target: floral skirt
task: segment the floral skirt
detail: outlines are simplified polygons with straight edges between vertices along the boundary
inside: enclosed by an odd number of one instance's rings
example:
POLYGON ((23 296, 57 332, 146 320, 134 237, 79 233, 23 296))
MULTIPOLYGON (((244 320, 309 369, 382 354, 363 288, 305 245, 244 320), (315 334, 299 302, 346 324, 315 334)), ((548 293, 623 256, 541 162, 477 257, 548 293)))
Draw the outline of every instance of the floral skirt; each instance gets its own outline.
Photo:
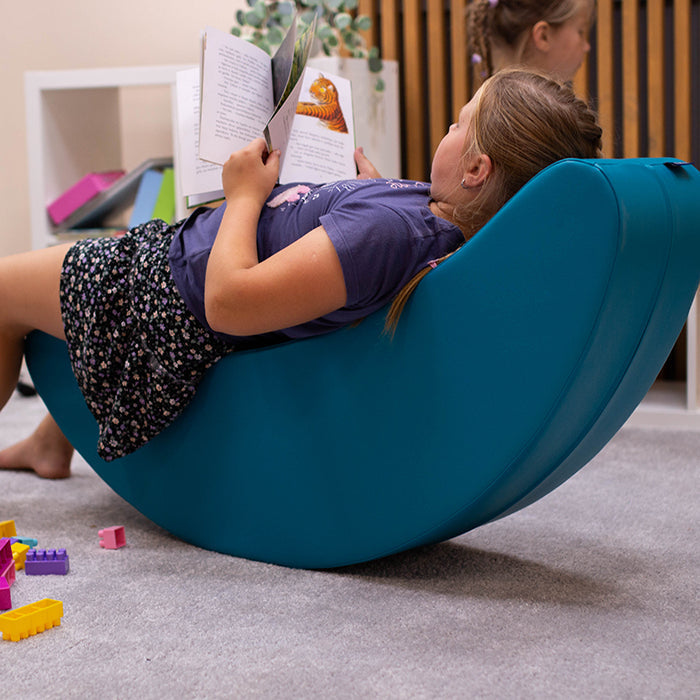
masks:
POLYGON ((135 228, 121 237, 83 240, 71 246, 64 260, 61 278, 61 307, 67 343, 73 370, 87 404, 99 426, 98 454, 107 462, 131 453, 167 427, 190 402, 205 371, 233 348, 201 325, 187 308, 173 281, 168 260, 168 249, 177 228, 157 219, 135 228))

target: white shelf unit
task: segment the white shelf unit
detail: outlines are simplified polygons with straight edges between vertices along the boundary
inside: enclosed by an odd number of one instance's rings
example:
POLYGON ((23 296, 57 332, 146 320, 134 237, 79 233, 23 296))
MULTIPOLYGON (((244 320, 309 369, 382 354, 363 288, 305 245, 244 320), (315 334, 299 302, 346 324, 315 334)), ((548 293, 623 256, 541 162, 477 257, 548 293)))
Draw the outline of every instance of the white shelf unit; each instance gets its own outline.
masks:
MULTIPOLYGON (((47 204, 89 172, 116 169, 122 166, 122 137, 120 119, 120 90, 133 87, 164 86, 171 90, 170 121, 175 125, 175 78, 177 71, 193 67, 189 65, 164 65, 159 66, 47 71, 32 71, 25 73, 25 92, 29 185, 31 238, 32 248, 40 248, 53 243, 52 231, 53 227, 46 210, 47 204)), ((184 204, 178 192, 178 215, 184 212, 184 204)), ((172 154, 177 168, 177 150, 173 142, 172 154)))
MULTIPOLYGON (((111 169, 121 163, 121 143, 119 117, 119 89, 136 86, 161 85, 170 87, 172 98, 171 120, 175 125, 175 76, 177 71, 193 67, 189 65, 167 65, 162 66, 27 72, 25 78, 29 183, 32 239, 33 248, 44 247, 52 242, 52 228, 45 205, 88 172, 111 169)), ((697 296, 687 321, 687 378, 685 382, 657 383, 629 420, 628 425, 700 429, 700 374, 698 370, 700 346, 699 304, 697 296)), ((184 214, 184 202, 178 191, 178 215, 184 214)), ((177 148, 173 143, 173 158, 177 169, 177 148)))

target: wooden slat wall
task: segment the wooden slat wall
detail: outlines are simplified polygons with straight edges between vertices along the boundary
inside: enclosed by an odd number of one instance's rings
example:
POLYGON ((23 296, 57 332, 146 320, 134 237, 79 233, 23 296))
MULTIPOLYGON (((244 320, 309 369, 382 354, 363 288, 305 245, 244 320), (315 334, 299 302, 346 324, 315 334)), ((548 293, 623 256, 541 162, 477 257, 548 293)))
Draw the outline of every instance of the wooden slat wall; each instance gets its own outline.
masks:
MULTIPOLYGON (((700 98, 694 91, 700 90, 700 68, 691 66, 692 42, 697 40, 697 27, 693 30, 693 4, 699 13, 698 0, 598 0, 592 54, 574 80, 575 91, 596 106, 604 132, 604 155, 611 157, 676 156, 689 161, 700 152, 700 127, 694 126, 691 111, 700 98), (672 36, 672 46, 665 46, 667 36, 672 36)), ((360 11, 376 19, 372 37, 385 57, 398 60, 401 72, 402 152, 404 177, 428 179, 432 153, 449 125, 480 81, 472 72, 468 51, 464 14, 467 0, 360 0, 360 11)))
MULTIPOLYGON (((373 0, 358 0, 358 14, 367 15, 372 19, 372 28, 363 34, 368 46, 379 46, 379 16, 377 3, 373 0)), ((385 53, 386 58, 390 58, 389 55, 385 53)), ((395 56, 390 57, 395 59, 395 56)))
MULTIPOLYGON (((674 97, 675 155, 688 161, 692 160, 691 109, 691 91, 692 87, 691 54, 692 49, 691 42, 692 10, 690 0, 674 0, 674 62, 675 66, 674 85, 675 93, 674 97)), ((699 138, 700 124, 695 125, 695 139, 699 138)), ((696 24, 695 40, 698 40, 696 24)), ((696 77, 696 88, 700 79, 696 77)))
POLYGON ((452 101, 451 122, 456 121, 462 106, 468 101, 471 94, 470 84, 471 72, 470 68, 471 64, 468 52, 466 26, 464 18, 466 4, 465 0, 450 0, 450 17, 455 19, 450 24, 450 65, 452 70, 451 93, 452 101))
POLYGON ((697 15, 693 15, 693 2, 700 13, 698 0, 599 0, 595 37, 597 66, 594 76, 587 75, 588 82, 597 84, 595 90, 579 90, 579 94, 589 97, 598 110, 605 133, 605 155, 619 157, 651 156, 655 157, 674 156, 687 160, 697 158, 700 151, 700 127, 696 126, 693 133, 692 116, 693 91, 700 89, 700 67, 692 65, 693 40, 698 41, 697 15), (614 69, 618 61, 620 66, 616 74, 614 69), (672 45, 666 45, 670 36, 672 45))
POLYGON ((599 121, 603 131, 603 147, 604 155, 612 155, 615 132, 614 87, 613 0, 598 0, 597 7, 597 49, 598 107, 599 121))
POLYGON ((445 133, 443 125, 450 120, 449 105, 449 99, 450 85, 448 81, 446 55, 445 51, 447 35, 443 0, 426 0, 427 6, 427 38, 428 52, 427 56, 428 88, 429 103, 431 106, 429 124, 429 141, 430 151, 434 152, 445 133))
POLYGON ((664 0, 647 0, 647 41, 648 57, 647 64, 648 92, 647 105, 649 126, 648 130, 649 146, 649 156, 665 156, 665 100, 664 49, 664 0))
POLYGON ((426 152, 424 146, 426 139, 426 126, 430 111, 425 107, 429 104, 429 99, 424 61, 424 20, 421 0, 403 0, 403 53, 402 62, 403 76, 402 87, 403 91, 402 100, 404 109, 406 144, 411 144, 407 149, 405 166, 410 178, 424 179, 427 168, 426 152))
POLYGON ((639 156, 640 135, 639 122, 640 104, 639 75, 639 37, 638 32, 640 15, 638 2, 624 2, 622 9, 622 55, 623 71, 622 82, 624 99, 623 104, 623 151, 629 157, 635 157, 639 156))

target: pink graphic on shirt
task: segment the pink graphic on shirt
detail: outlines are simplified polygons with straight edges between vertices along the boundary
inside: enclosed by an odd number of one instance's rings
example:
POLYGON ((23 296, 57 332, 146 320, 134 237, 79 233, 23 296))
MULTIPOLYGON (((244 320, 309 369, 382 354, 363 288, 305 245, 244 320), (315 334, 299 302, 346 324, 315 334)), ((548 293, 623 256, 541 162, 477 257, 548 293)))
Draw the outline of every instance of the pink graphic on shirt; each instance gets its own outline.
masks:
POLYGON ((296 185, 280 193, 265 204, 271 208, 275 208, 286 202, 294 202, 299 200, 302 194, 305 194, 309 192, 311 188, 305 185, 296 185))

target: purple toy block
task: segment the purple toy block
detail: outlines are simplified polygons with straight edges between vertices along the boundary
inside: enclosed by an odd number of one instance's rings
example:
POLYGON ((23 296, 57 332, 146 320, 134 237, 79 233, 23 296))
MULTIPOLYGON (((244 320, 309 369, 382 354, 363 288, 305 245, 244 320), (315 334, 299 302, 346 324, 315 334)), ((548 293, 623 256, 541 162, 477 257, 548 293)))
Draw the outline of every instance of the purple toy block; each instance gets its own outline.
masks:
POLYGON ((126 538, 123 526, 113 526, 98 531, 100 539, 99 545, 104 548, 113 549, 119 548, 126 545, 126 538))
POLYGON ((27 575, 66 575, 69 570, 69 559, 65 549, 61 549, 55 550, 51 549, 47 550, 40 549, 36 550, 32 549, 27 552, 25 563, 25 571, 27 575))
POLYGON ((12 608, 11 596, 10 589, 10 585, 4 578, 0 577, 0 610, 8 610, 12 608))

